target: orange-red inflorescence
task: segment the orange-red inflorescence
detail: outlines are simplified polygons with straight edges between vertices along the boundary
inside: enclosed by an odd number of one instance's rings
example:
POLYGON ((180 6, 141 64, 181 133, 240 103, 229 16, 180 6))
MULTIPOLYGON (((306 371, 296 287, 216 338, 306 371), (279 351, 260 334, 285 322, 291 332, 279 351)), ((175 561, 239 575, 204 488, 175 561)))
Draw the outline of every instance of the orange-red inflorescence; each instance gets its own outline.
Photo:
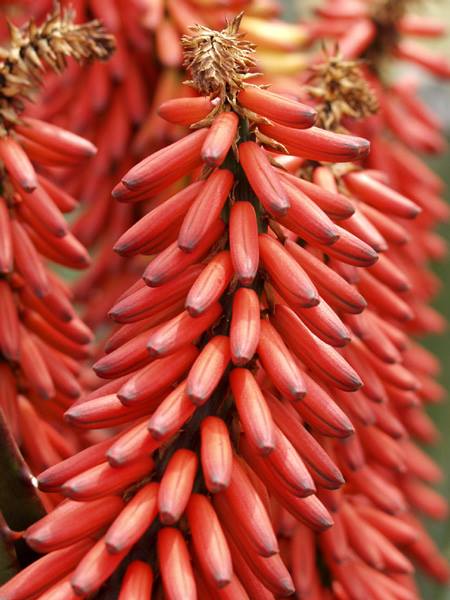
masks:
POLYGON ((84 269, 91 263, 87 251, 70 231, 64 215, 77 207, 77 200, 52 181, 51 167, 74 169, 96 154, 96 147, 86 140, 57 126, 38 119, 22 117, 23 101, 33 90, 39 81, 36 72, 50 66, 55 69, 62 68, 66 56, 73 56, 76 60, 108 56, 112 42, 97 22, 74 27, 69 13, 56 12, 39 27, 31 24, 19 29, 11 28, 10 48, 2 51, 0 97, 1 129, 0 144, 1 176, 0 221, 0 373, 2 432, 7 427, 20 447, 32 471, 36 473, 66 458, 84 446, 83 439, 68 427, 63 418, 64 411, 82 394, 78 378, 82 360, 88 357, 92 333, 77 315, 72 303, 72 295, 66 283, 48 265, 48 261, 73 269, 84 269), (85 32, 89 30, 89 43, 85 32))
MULTIPOLYGON (((324 89, 302 88, 292 81, 292 93, 277 93, 252 84, 254 47, 239 34, 239 16, 219 33, 198 25, 184 38, 185 60, 197 97, 170 98, 159 107, 159 117, 192 130, 130 168, 113 190, 113 198, 129 208, 147 201, 148 211, 118 238, 113 249, 123 257, 148 256, 142 276, 115 301, 109 315, 118 324, 93 370, 107 382, 82 396, 65 412, 68 423, 81 430, 105 429, 110 435, 39 474, 39 489, 66 499, 22 534, 29 547, 44 555, 0 588, 2 600, 92 598, 105 584, 103 597, 191 599, 199 598, 264 599, 292 596, 321 600, 413 600, 420 597, 414 579, 415 564, 443 583, 449 578, 448 566, 418 520, 420 514, 443 520, 448 505, 431 487, 442 474, 415 442, 432 442, 437 434, 424 409, 444 394, 435 380, 440 365, 411 335, 441 330, 443 320, 428 304, 438 285, 426 265, 443 254, 443 244, 432 228, 448 214, 439 196, 441 182, 406 148, 440 150, 438 127, 401 85, 386 91, 374 70, 364 70, 381 106, 380 113, 356 123, 351 112, 326 112, 324 89), (413 142, 394 129, 396 102, 413 113, 420 126, 408 130, 413 142), (398 139, 386 136, 387 127, 398 139)), ((368 2, 329 2, 306 31, 342 37, 343 59, 359 57, 374 40, 367 32, 383 25, 367 12, 368 2)), ((21 188, 29 187, 33 175, 15 159, 9 172, 21 188)), ((415 25, 402 15, 396 22, 402 32, 415 25)), ((160 35, 174 36, 167 19, 160 35)))

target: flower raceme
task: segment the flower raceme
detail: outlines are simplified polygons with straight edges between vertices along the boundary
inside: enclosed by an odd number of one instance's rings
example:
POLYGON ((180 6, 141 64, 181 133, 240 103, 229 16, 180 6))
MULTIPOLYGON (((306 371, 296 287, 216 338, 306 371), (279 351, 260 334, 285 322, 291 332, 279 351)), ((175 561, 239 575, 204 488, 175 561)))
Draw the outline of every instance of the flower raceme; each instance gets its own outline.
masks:
MULTIPOLYGON (((114 434, 39 474, 39 488, 66 498, 53 512, 24 532, 25 541, 44 556, 0 589, 0 597, 7 599, 81 597, 95 594, 116 570, 121 572, 119 598, 130 598, 136 589, 163 589, 167 598, 269 598, 297 595, 321 598, 415 598, 412 558, 441 581, 448 577, 448 567, 411 512, 417 510, 435 518, 445 517, 446 503, 429 487, 441 473, 409 437, 429 441, 434 433, 421 406, 440 396, 435 386, 436 362, 425 350, 408 339, 408 324, 416 315, 402 298, 418 283, 404 224, 419 213, 417 205, 385 184, 377 172, 360 167, 370 148, 366 139, 315 128, 313 108, 247 84, 245 68, 229 82, 222 71, 213 73, 220 86, 207 97, 192 100, 193 122, 187 121, 188 100, 172 100, 160 108, 166 119, 199 128, 147 158, 128 171, 112 193, 120 202, 135 203, 157 196, 154 208, 117 240, 116 249, 123 256, 151 255, 142 277, 119 298, 109 313, 119 325, 93 369, 108 381, 72 405, 65 414, 70 423, 84 429, 116 429, 114 434), (332 165, 316 163, 355 162, 337 186, 332 165), (321 578, 316 558, 319 554, 331 588, 321 578), (305 166, 309 177, 297 177, 298 166, 305 166), (284 145, 295 158, 282 158, 284 145)), ((223 49, 231 36, 233 52, 245 62, 249 48, 237 35, 238 18, 221 33, 196 27, 188 46, 195 55, 205 37, 223 49)), ((205 71, 191 69, 194 86, 205 71)), ((112 578, 105 593, 119 591, 112 578)))
POLYGON ((55 439, 51 442, 41 421, 42 399, 47 401, 46 419, 49 423, 61 421, 62 411, 81 395, 81 389, 77 379, 79 372, 77 361, 88 357, 92 334, 76 314, 71 304, 70 293, 59 278, 46 267, 47 260, 76 269, 85 268, 90 260, 86 251, 69 230, 63 215, 77 205, 75 199, 51 182, 46 176, 37 174, 32 162, 46 164, 45 152, 52 151, 55 157, 51 164, 76 164, 95 153, 95 147, 81 138, 54 126, 34 119, 25 119, 15 132, 0 140, 0 155, 5 168, 0 223, 2 241, 0 250, 2 319, 0 325, 0 346, 3 389, 2 399, 4 415, 21 443, 33 470, 38 471, 45 465, 49 466, 67 454, 60 454, 58 432, 54 432, 55 439))
POLYGON ((70 231, 64 216, 79 204, 71 195, 52 181, 52 169, 79 166, 96 154, 95 145, 77 135, 39 119, 23 116, 24 101, 39 82, 39 74, 46 65, 59 71, 69 55, 77 60, 105 57, 112 51, 113 41, 97 22, 75 25, 69 12, 62 11, 53 14, 40 25, 26 24, 20 28, 11 27, 12 37, 9 49, 3 49, 0 69, 2 73, 0 159, 2 164, 0 210, 0 299, 1 309, 0 332, 1 401, 2 415, 22 450, 33 472, 38 472, 81 448, 76 436, 68 434, 61 415, 81 394, 79 361, 89 357, 92 334, 76 313, 71 301, 71 293, 63 282, 47 265, 48 261, 74 269, 86 268, 90 261, 87 251, 70 231))

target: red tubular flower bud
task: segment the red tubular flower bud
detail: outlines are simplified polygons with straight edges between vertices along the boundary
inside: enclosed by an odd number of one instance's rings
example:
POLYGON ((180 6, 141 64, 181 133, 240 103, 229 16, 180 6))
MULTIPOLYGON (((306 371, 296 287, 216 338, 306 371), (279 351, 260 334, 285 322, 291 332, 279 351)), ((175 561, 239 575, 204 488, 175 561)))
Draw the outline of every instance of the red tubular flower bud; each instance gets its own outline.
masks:
POLYGON ((44 341, 52 347, 61 352, 70 356, 75 359, 84 359, 88 357, 90 353, 89 347, 85 344, 79 344, 67 338, 63 327, 58 330, 50 325, 47 321, 38 314, 33 311, 25 310, 22 319, 28 329, 39 336, 44 341))
POLYGON ((158 396, 145 403, 140 403, 134 406, 124 406, 122 402, 118 399, 116 394, 109 394, 91 400, 75 404, 68 409, 65 414, 65 419, 78 427, 90 429, 106 428, 124 424, 149 414, 156 408, 161 400, 161 395, 158 396))
POLYGON ((227 426, 222 419, 213 416, 209 416, 201 422, 201 462, 203 474, 208 491, 215 494, 227 488, 230 482, 232 466, 232 448, 227 426))
POLYGON ((80 560, 93 545, 93 540, 83 540, 69 547, 49 553, 31 564, 2 586, 1 591, 2 599, 7 600, 27 600, 43 592, 49 586, 58 581, 73 570, 80 560))
POLYGON ((294 309, 296 313, 313 333, 323 341, 332 346, 337 347, 345 346, 350 340, 350 334, 348 330, 341 320, 325 301, 322 298, 320 302, 316 307, 306 308, 299 307, 294 304, 291 305, 294 309))
POLYGON ((199 352, 195 346, 187 345, 176 352, 165 358, 158 359, 132 376, 120 389, 117 393, 118 397, 123 404, 127 406, 138 404, 153 399, 167 389, 174 383, 187 371, 198 356, 199 352))
POLYGON ((27 330, 21 326, 20 329, 20 366, 27 380, 29 387, 40 397, 44 399, 48 399, 53 397, 55 393, 55 387, 49 372, 43 359, 40 351, 34 339, 27 330))
POLYGON ((8 208, 5 200, 0 197, 0 273, 5 274, 11 273, 13 269, 13 253, 11 223, 8 208))
POLYGON ((201 152, 202 159, 208 166, 220 166, 223 162, 235 139, 239 122, 239 116, 235 113, 230 111, 224 112, 215 117, 207 136, 203 144, 201 152))
POLYGON ((148 421, 145 420, 119 436, 117 440, 112 443, 106 453, 106 457, 111 466, 116 467, 121 467, 129 464, 138 459, 151 454, 161 444, 152 438, 148 430, 148 421))
POLYGON ((160 105, 157 111, 160 117, 171 123, 188 126, 204 119, 213 109, 215 105, 214 101, 205 96, 192 98, 191 97, 171 99, 164 102, 160 105))
POLYGON ((20 345, 19 334, 19 319, 13 293, 8 281, 0 279, 0 313, 2 316, 0 320, 0 351, 5 359, 15 362, 19 360, 20 345))
POLYGON ((398 58, 412 62, 419 65, 434 74, 445 79, 450 78, 450 63, 443 55, 437 55, 425 47, 408 40, 399 42, 394 49, 394 53, 398 58))
POLYGON ((295 490, 295 495, 302 497, 309 496, 315 492, 316 488, 312 478, 302 459, 288 439, 278 427, 275 427, 275 449, 264 459, 270 466, 272 471, 280 477, 291 487, 295 490))
POLYGON ((297 187, 291 184, 286 178, 283 184, 289 199, 290 207, 285 215, 277 217, 277 221, 283 225, 288 229, 312 243, 316 242, 327 245, 332 244, 338 239, 338 233, 334 224, 324 211, 319 207, 305 194, 297 187))
POLYGON ((382 510, 392 514, 396 514, 406 510, 406 503, 403 496, 396 486, 392 485, 372 468, 365 464, 362 468, 347 474, 348 479, 361 493, 365 495, 378 507, 382 510))
POLYGON ((150 288, 144 286, 116 303, 110 311, 109 314, 114 320, 120 323, 132 323, 152 316, 158 314, 173 303, 178 303, 178 300, 184 299, 188 291, 199 275, 202 270, 202 265, 192 265, 177 277, 167 283, 155 288, 150 288))
POLYGON ((370 363, 384 384, 388 384, 396 388, 407 391, 414 391, 420 389, 420 384, 416 377, 407 369, 400 364, 387 364, 379 359, 362 344, 358 344, 359 350, 370 363))
POLYGON ((104 543, 108 551, 112 554, 121 554, 128 551, 145 533, 156 517, 158 509, 157 503, 159 487, 159 483, 150 483, 140 488, 119 514, 107 531, 104 538, 104 543))
POLYGON ((400 488, 409 504, 415 509, 427 516, 433 519, 442 521, 446 519, 448 515, 448 501, 434 490, 413 477, 405 476, 400 481, 400 488))
POLYGON ((155 328, 142 333, 122 346, 114 350, 101 358, 94 364, 93 368, 97 375, 103 378, 112 379, 134 371, 142 367, 151 362, 152 358, 149 354, 146 345, 149 337, 155 328))
POLYGON ((3 162, 8 173, 11 177, 21 188, 27 192, 33 191, 38 186, 37 176, 33 166, 24 149, 11 136, 3 136, 0 141, 0 158, 3 162))
POLYGON ((78 205, 78 201, 74 198, 68 193, 55 184, 47 178, 41 175, 38 175, 38 181, 42 189, 44 189, 61 212, 65 213, 70 212, 75 209, 78 205))
POLYGON ((249 141, 239 144, 239 159, 243 169, 256 195, 268 213, 276 215, 285 215, 290 206, 290 203, 277 172, 273 169, 267 156, 263 149, 254 142, 249 141))
POLYGON ((302 268, 279 242, 266 234, 260 234, 259 239, 260 255, 262 264, 268 273, 275 286, 280 286, 281 290, 286 289, 288 293, 296 299, 300 306, 309 307, 317 305, 320 300, 317 290, 309 277, 302 268))
POLYGON ((191 184, 177 193, 157 207, 152 210, 140 219, 121 236, 114 246, 114 250, 123 256, 132 256, 142 251, 146 245, 159 236, 161 236, 167 228, 181 220, 186 214, 193 202, 205 185, 204 181, 199 181, 191 184))
POLYGON ((304 427, 295 411, 288 405, 280 401, 266 391, 265 395, 274 420, 276 424, 288 439, 297 451, 301 458, 315 471, 324 479, 328 481, 328 484, 332 490, 341 486, 344 482, 343 476, 323 448, 304 427))
POLYGON ((306 386, 306 394, 302 402, 294 405, 294 407, 303 417, 302 407, 306 407, 330 428, 335 430, 337 434, 344 437, 351 435, 354 431, 353 425, 347 416, 332 399, 332 397, 307 373, 303 373, 306 386))
POLYGON ((61 238, 57 238, 53 236, 49 237, 41 227, 38 231, 34 231, 36 227, 34 222, 32 228, 29 228, 29 235, 37 250, 46 257, 58 264, 74 269, 83 269, 90 265, 90 258, 88 252, 76 238, 70 233, 61 238))
POLYGON ((322 551, 329 561, 331 560, 338 563, 341 563, 349 559, 351 554, 345 529, 343 525, 341 510, 334 512, 333 519, 334 522, 332 527, 322 532, 318 538, 318 543, 322 551))
POLYGON ((255 210, 250 202, 242 201, 238 201, 231 207, 229 226, 230 250, 233 267, 236 274, 241 285, 251 285, 256 275, 258 269, 259 261, 258 228, 255 210))
POLYGON ((247 536, 249 542, 254 550, 262 556, 269 557, 279 552, 278 543, 268 514, 261 499, 237 458, 234 457, 230 485, 223 491, 214 496, 220 507, 225 503, 228 507, 243 534, 247 536))
POLYGON ((370 142, 363 138, 354 136, 336 133, 315 127, 301 130, 278 124, 272 125, 261 124, 260 129, 262 133, 285 145, 289 153, 306 159, 336 163, 362 160, 368 155, 370 148, 370 142))
POLYGON ((208 581, 214 582, 218 588, 222 588, 230 584, 233 574, 233 569, 230 551, 218 518, 210 502, 205 496, 198 494, 193 494, 189 501, 186 512, 195 552, 202 570, 208 581))
MULTIPOLYGON (((443 474, 441 469, 423 450, 407 439, 402 439, 401 444, 405 461, 407 466, 408 472, 417 477, 429 483, 437 483, 443 480, 443 474)), ((381 428, 381 425, 377 425, 381 428)))
POLYGON ((389 187, 369 176, 364 171, 347 173, 344 180, 350 191, 363 201, 384 213, 393 214, 402 218, 415 218, 421 211, 420 207, 404 196, 389 187))
POLYGON ((350 233, 354 235, 370 246, 377 252, 385 252, 388 248, 388 243, 365 215, 358 209, 353 215, 342 223, 343 228, 350 233))
POLYGON ((312 254, 293 242, 287 241, 285 245, 289 252, 308 274, 314 282, 320 293, 329 304, 338 310, 355 314, 362 312, 367 305, 364 299, 355 288, 347 283, 343 278, 312 254))
POLYGON ((400 444, 375 426, 367 426, 359 430, 361 442, 367 455, 370 456, 379 463, 387 468, 399 473, 405 473, 407 470, 403 454, 403 450, 400 444))
POLYGON ((372 506, 359 503, 355 507, 358 515, 395 545, 408 546, 418 539, 419 535, 415 528, 406 522, 395 516, 390 515, 372 506))
MULTIPOLYGON (((149 195, 154 195, 165 189, 171 184, 190 172, 200 164, 202 160, 200 154, 203 143, 207 136, 209 129, 200 129, 147 157, 131 169, 122 179, 122 184, 131 190, 142 191, 149 195)), ((132 200, 133 191, 130 195, 120 184, 113 191, 113 196, 122 201, 132 200)))
POLYGON ((239 288, 234 295, 232 309, 232 318, 230 328, 230 346, 233 363, 238 366, 242 366, 252 359, 256 351, 260 335, 260 306, 259 299, 255 291, 250 289, 239 288))
POLYGON ((153 573, 149 564, 139 560, 133 560, 126 569, 121 586, 118 600, 134 600, 138 598, 151 598, 153 585, 153 573))
POLYGON ((75 570, 70 579, 72 587, 77 595, 82 596, 89 595, 98 590, 110 575, 114 572, 117 567, 126 556, 126 552, 112 554, 108 551, 103 537, 92 547, 82 559, 75 570))
MULTIPOLYGON (((186 392, 193 403, 197 405, 201 405, 205 403, 214 391, 219 383, 231 359, 229 338, 226 336, 214 336, 203 349, 191 368, 187 379, 186 392)), ((167 358, 172 360, 172 355, 167 358)))
POLYGON ((310 528, 300 523, 298 523, 291 541, 290 549, 291 569, 296 591, 300 598, 306 598, 314 591, 314 585, 316 565, 316 558, 315 539, 314 534, 310 528))
POLYGON ((42 145, 37 143, 32 140, 21 135, 17 136, 20 145, 30 159, 37 162, 42 165, 53 167, 74 167, 79 161, 79 159, 66 155, 62 154, 42 145))
POLYGON ((44 297, 49 291, 49 282, 42 262, 25 228, 14 218, 11 223, 14 258, 15 268, 23 277, 26 282, 37 296, 40 298, 44 297))
MULTIPOLYGON (((350 200, 345 196, 335 191, 331 191, 319 185, 316 181, 313 183, 295 176, 284 171, 279 171, 281 178, 304 193, 309 198, 331 218, 334 220, 348 219, 354 212, 354 208, 350 200)), ((317 167, 314 172, 315 176, 321 167, 317 167)))
POLYGON ((358 556, 368 564, 374 568, 380 570, 385 570, 385 565, 383 557, 379 547, 374 544, 366 543, 370 537, 371 529, 369 532, 367 522, 354 509, 349 502, 344 502, 340 511, 348 539, 351 546, 358 556))
POLYGON ((352 391, 359 389, 362 383, 358 375, 334 348, 327 345, 311 333, 289 307, 277 304, 275 310, 272 322, 278 331, 287 342, 290 349, 312 370, 326 383, 343 390, 352 391))
POLYGON ((154 464, 153 460, 149 457, 144 457, 131 464, 120 468, 112 468, 106 461, 81 473, 70 479, 63 484, 60 491, 67 497, 76 500, 94 500, 115 493, 120 492, 128 487, 137 480, 147 475, 152 471, 154 464))
POLYGON ((345 33, 339 40, 340 56, 347 60, 358 59, 361 55, 371 44, 377 34, 377 30, 375 24, 372 19, 365 18, 357 20, 347 28, 345 33))
POLYGON ((107 496, 91 502, 77 502, 70 500, 63 502, 50 513, 27 529, 24 536, 28 545, 36 551, 48 553, 70 545, 99 531, 112 522, 124 506, 123 500, 117 496, 107 496))
POLYGON ((186 381, 184 381, 165 398, 154 412, 148 424, 148 428, 152 437, 156 440, 161 440, 164 438, 168 438, 176 432, 192 415, 196 409, 195 406, 186 394, 186 381))
POLYGON ((202 259, 213 245, 221 236, 225 227, 222 220, 218 219, 210 225, 203 238, 197 246, 196 249, 189 253, 185 252, 179 248, 177 242, 173 243, 152 260, 144 272, 143 278, 146 284, 152 287, 156 287, 168 282, 183 272, 190 266, 202 259))
POLYGON ((68 156, 81 159, 94 156, 97 151, 96 147, 89 141, 71 132, 41 120, 29 117, 25 117, 22 124, 16 125, 16 131, 22 135, 58 153, 70 155, 68 156))
POLYGON ((238 413, 244 430, 251 441, 261 454, 269 454, 273 449, 275 444, 274 437, 274 424, 268 407, 265 399, 253 375, 249 370, 242 368, 236 368, 231 371, 229 378, 232 393, 234 397, 238 413))
POLYGON ((43 491, 53 492, 58 491, 60 487, 64 482, 104 461, 105 453, 111 444, 114 442, 114 438, 110 438, 88 447, 70 457, 40 473, 38 477, 38 487, 43 491))
POLYGON ((34 219, 38 219, 40 225, 44 228, 51 234, 57 237, 62 237, 68 234, 68 226, 63 216, 58 208, 43 187, 39 186, 30 193, 19 191, 23 200, 23 204, 19 204, 19 211, 22 206, 31 212, 34 219))
POLYGON ((192 342, 217 321, 222 314, 223 310, 219 303, 214 303, 206 311, 196 318, 191 317, 187 311, 185 311, 164 324, 156 328, 148 337, 147 348, 151 356, 161 357, 166 356, 175 352, 183 346, 192 342))
POLYGON ((192 286, 187 296, 185 305, 187 310, 192 317, 197 317, 209 309, 212 304, 218 301, 227 288, 232 278, 234 273, 229 250, 225 250, 212 257, 192 286))
POLYGON ((261 330, 257 352, 262 365, 272 382, 281 394, 293 400, 301 400, 306 392, 304 380, 301 372, 294 359, 285 345, 279 334, 267 320, 261 320, 261 330))
POLYGON ((189 556, 189 552, 181 532, 173 528, 165 527, 159 530, 157 540, 158 559, 165 593, 170 600, 196 600, 197 596, 195 581, 189 556))
POLYGON ((401 322, 408 321, 414 318, 414 313, 408 304, 404 301, 394 292, 385 285, 376 279, 370 273, 363 271, 361 275, 360 281, 358 286, 361 291, 370 304, 376 308, 379 313, 390 318, 401 322))
POLYGON ((397 26, 401 32, 407 35, 411 35, 429 37, 439 37, 445 35, 446 29, 445 23, 442 23, 441 19, 421 15, 407 14, 400 19, 397 26))
POLYGON ((211 228, 220 216, 222 210, 233 185, 234 179, 233 175, 228 169, 218 169, 209 176, 204 186, 192 204, 183 220, 178 237, 178 247, 186 253, 192 253, 207 239, 211 228))
POLYGON ((380 255, 378 261, 368 270, 372 275, 385 285, 394 291, 399 292, 404 292, 411 289, 411 284, 407 275, 390 259, 385 255, 380 255))
POLYGON ((293 594, 295 590, 293 582, 287 569, 279 554, 267 557, 256 554, 248 538, 242 534, 238 523, 234 520, 233 515, 226 503, 215 497, 214 505, 222 523, 226 527, 225 534, 232 555, 234 568, 244 582, 243 573, 250 569, 253 576, 259 584, 258 588, 262 587, 266 595, 262 595, 261 599, 273 600, 273 595, 267 595, 267 590, 278 596, 284 597, 293 594))
POLYGON ((306 128, 311 126, 315 121, 317 114, 314 108, 287 97, 256 87, 248 87, 238 93, 238 102, 246 108, 257 114, 287 126, 298 128, 306 128))
POLYGON ((250 446, 244 442, 242 446, 242 450, 246 459, 251 465, 256 470, 270 490, 272 496, 298 520, 319 532, 330 527, 333 522, 328 512, 316 496, 310 494, 306 497, 302 497, 291 488, 278 474, 275 470, 271 469, 269 463, 256 454, 251 452, 250 446))
POLYGON ((388 395, 387 395, 382 382, 374 370, 361 352, 358 352, 360 346, 358 341, 354 340, 344 351, 343 353, 348 362, 353 366, 360 376, 364 384, 363 389, 365 395, 374 402, 379 403, 388 403, 388 395))
POLYGON ((170 459, 167 465, 160 484, 158 495, 158 500, 159 518, 164 525, 171 525, 175 523, 179 520, 187 505, 191 494, 197 470, 197 458, 195 453, 186 449, 180 449, 175 452, 170 459))
MULTIPOLYGON (((358 421, 364 425, 373 425, 376 420, 375 414, 372 408, 372 404, 362 391, 359 390, 350 394, 341 390, 333 390, 335 400, 344 411, 349 415, 352 420, 358 421)), ((352 440, 349 445, 354 445, 352 440)))
POLYGON ((227 542, 232 555, 233 569, 236 574, 239 578, 248 594, 250 594, 250 598, 254 597, 263 600, 274 600, 274 596, 264 584, 261 580, 260 577, 255 575, 241 552, 233 541, 229 534, 226 533, 227 542))
POLYGON ((39 600, 78 600, 79 596, 75 592, 72 587, 70 581, 70 575, 64 579, 60 581, 49 589, 46 590, 43 594, 39 596, 39 600))
POLYGON ((359 267, 368 267, 374 264, 378 258, 377 252, 370 246, 351 233, 341 227, 336 225, 339 236, 338 240, 330 246, 317 245, 323 252, 334 258, 347 264, 359 267))

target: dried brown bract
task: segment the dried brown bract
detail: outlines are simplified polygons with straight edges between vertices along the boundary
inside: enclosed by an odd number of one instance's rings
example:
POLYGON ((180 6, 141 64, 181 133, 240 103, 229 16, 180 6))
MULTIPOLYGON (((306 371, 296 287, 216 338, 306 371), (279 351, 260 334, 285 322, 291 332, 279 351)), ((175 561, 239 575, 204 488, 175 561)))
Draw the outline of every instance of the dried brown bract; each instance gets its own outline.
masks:
POLYGON ((115 44, 113 36, 107 33, 101 23, 96 20, 82 24, 74 24, 74 12, 57 7, 39 27, 33 20, 19 28, 10 23, 10 44, 8 48, 0 48, 0 114, 2 122, 0 126, 0 134, 6 134, 8 125, 18 123, 18 116, 23 109, 23 99, 32 99, 35 91, 40 84, 42 75, 47 66, 60 73, 65 68, 67 58, 71 57, 79 62, 97 59, 106 60, 114 50, 115 44))
POLYGON ((201 25, 194 25, 190 28, 194 34, 187 36, 182 36, 182 42, 184 53, 184 65, 190 74, 192 79, 184 83, 192 86, 201 94, 218 97, 221 101, 213 113, 219 112, 226 101, 235 107, 237 94, 243 89, 247 80, 256 74, 249 72, 256 66, 255 45, 243 38, 245 34, 239 32, 239 27, 243 14, 241 13, 232 19, 222 31, 215 31, 201 25))
POLYGON ((361 71, 361 61, 355 60, 346 60, 342 58, 337 50, 332 54, 325 49, 325 61, 313 67, 314 72, 310 80, 309 94, 319 102, 316 107, 318 114, 317 125, 325 129, 340 132, 345 132, 346 128, 342 124, 342 120, 346 117, 360 119, 378 112, 378 102, 376 96, 369 86, 361 71))

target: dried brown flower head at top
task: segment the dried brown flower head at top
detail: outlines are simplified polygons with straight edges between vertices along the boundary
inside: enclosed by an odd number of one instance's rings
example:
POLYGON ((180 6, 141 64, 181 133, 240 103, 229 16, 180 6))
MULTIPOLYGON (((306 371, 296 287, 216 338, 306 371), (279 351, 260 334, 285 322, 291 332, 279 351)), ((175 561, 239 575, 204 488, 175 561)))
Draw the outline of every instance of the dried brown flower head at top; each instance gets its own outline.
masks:
POLYGON ((312 67, 313 73, 310 79, 309 94, 319 102, 316 108, 318 114, 317 125, 325 129, 340 132, 345 132, 346 128, 342 124, 342 119, 346 117, 360 119, 375 113, 378 109, 378 100, 366 81, 361 71, 361 60, 344 60, 337 50, 332 54, 325 49, 325 61, 312 67))
POLYGON ((220 98, 223 104, 227 100, 230 104, 235 105, 237 93, 244 88, 244 82, 255 74, 249 72, 255 65, 255 45, 243 39, 244 34, 239 32, 239 28, 242 17, 242 13, 231 20, 222 31, 215 31, 201 25, 195 25, 191 27, 193 35, 181 37, 184 51, 184 65, 190 73, 192 79, 186 83, 196 88, 198 93, 220 98))
POLYGON ((33 20, 19 28, 10 24, 10 44, 8 48, 0 48, 0 114, 1 120, 0 135, 5 135, 9 124, 18 123, 18 115, 23 109, 23 100, 32 98, 35 91, 40 84, 42 73, 47 66, 58 72, 64 69, 67 57, 71 57, 80 62, 95 59, 103 60, 109 58, 115 47, 114 37, 106 33, 101 23, 96 20, 82 24, 74 24, 74 12, 57 7, 39 27, 33 20))

